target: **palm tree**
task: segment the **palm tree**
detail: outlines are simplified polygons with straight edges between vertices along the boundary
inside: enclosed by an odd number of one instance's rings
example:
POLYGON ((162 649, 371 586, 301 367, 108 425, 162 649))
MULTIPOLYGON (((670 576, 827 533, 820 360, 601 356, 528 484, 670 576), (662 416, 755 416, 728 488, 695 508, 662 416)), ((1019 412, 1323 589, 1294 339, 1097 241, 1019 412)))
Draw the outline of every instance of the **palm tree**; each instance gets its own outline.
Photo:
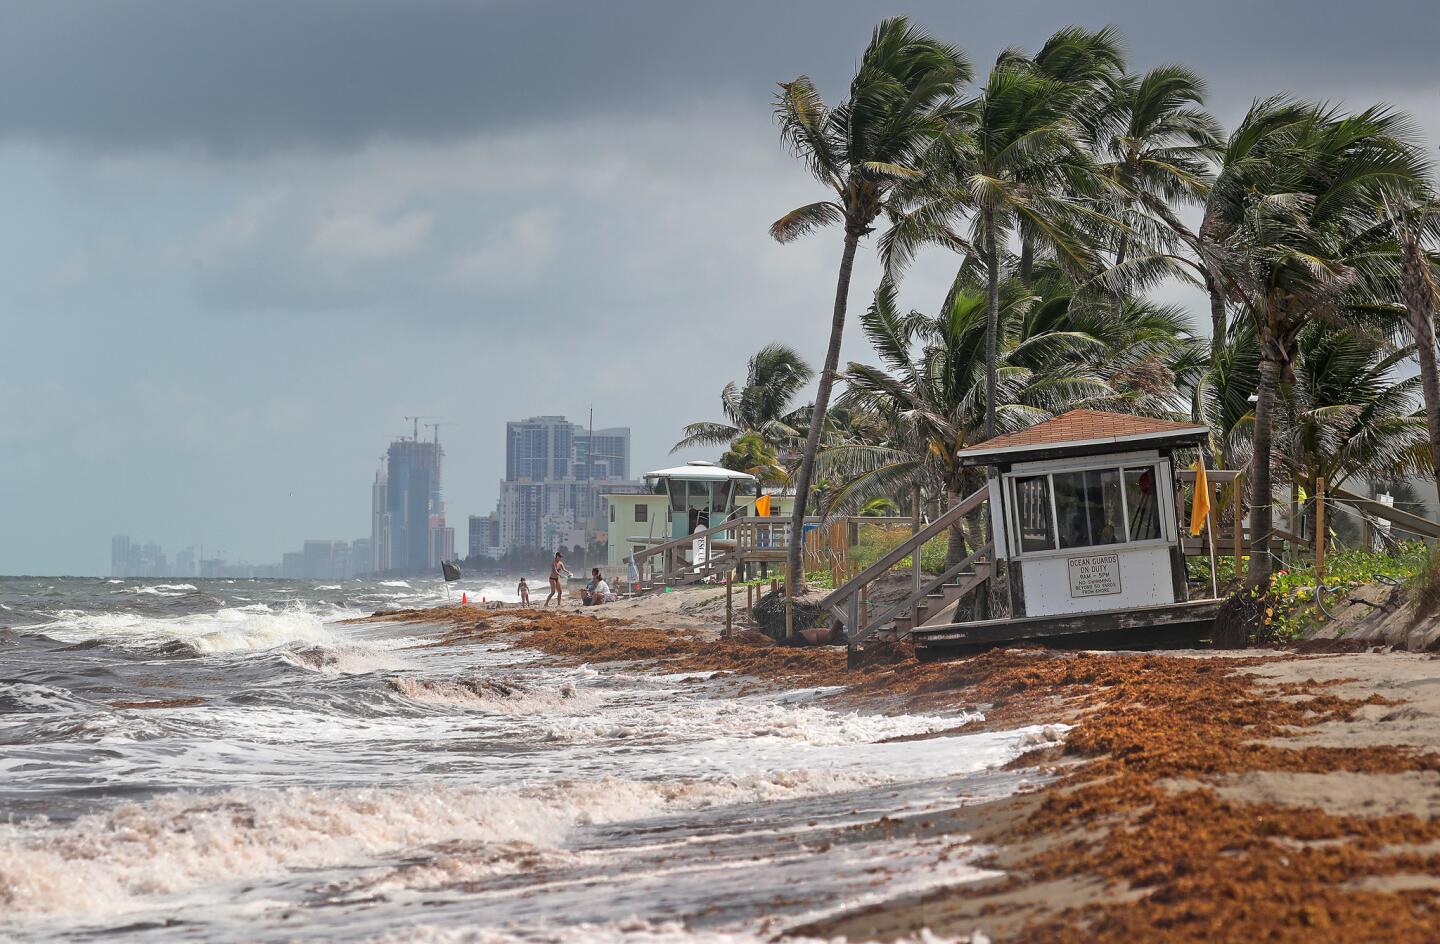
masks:
POLYGON ((824 225, 843 224, 844 236, 827 351, 822 367, 806 444, 795 486, 796 495, 787 567, 792 580, 803 581, 800 535, 807 506, 815 458, 839 358, 853 264, 859 240, 870 233, 875 219, 884 211, 895 181, 921 176, 925 153, 945 126, 959 84, 969 80, 970 66, 960 51, 927 35, 903 17, 884 20, 874 31, 850 88, 848 100, 832 110, 827 108, 809 77, 781 84, 775 105, 784 141, 821 183, 834 192, 834 198, 796 208, 771 226, 771 235, 785 243, 824 225))
POLYGON ((1220 152, 1220 126, 1204 109, 1205 85, 1198 75, 1181 65, 1158 66, 1141 76, 1125 76, 1113 101, 1111 118, 1117 130, 1107 143, 1110 161, 1103 170, 1119 191, 1116 198, 1126 210, 1115 256, 1116 267, 1123 266, 1129 254, 1132 233, 1145 227, 1146 207, 1160 205, 1168 208, 1203 201, 1211 180, 1211 163, 1220 152))
MULTIPOLYGON (((1073 25, 1056 31, 1032 57, 1017 50, 1007 50, 1000 60, 1033 69, 1061 84, 1068 115, 1088 153, 1097 153, 1109 127, 1114 124, 1114 103, 1121 90, 1125 71, 1125 44, 1118 31, 1109 26, 1093 32, 1073 25)), ((1017 274, 1024 285, 1032 284, 1038 238, 1033 226, 1022 218, 1017 226, 1021 243, 1017 274)), ((1029 182, 1035 186, 1046 187, 1053 169, 1060 172, 1062 189, 1065 178, 1073 169, 1041 166, 1042 173, 1029 182)), ((1080 190, 1089 189, 1084 178, 1075 178, 1080 190)))
POLYGON ((1436 309, 1440 302, 1440 287, 1437 283, 1431 260, 1423 246, 1424 237, 1440 227, 1440 205, 1427 192, 1387 194, 1385 204, 1386 214, 1394 229, 1401 262, 1405 325, 1416 351, 1422 386, 1429 443, 1430 469, 1440 496, 1440 366, 1437 362, 1436 309))
POLYGON ((752 431, 740 434, 731 442, 728 449, 721 455, 720 466, 752 475, 763 485, 783 486, 788 483, 790 475, 781 462, 776 448, 757 432, 752 431))
MULTIPOLYGON (((979 97, 931 152, 925 177, 908 184, 896 204, 892 226, 881 240, 888 272, 898 273, 924 243, 943 244, 983 263, 988 302, 985 341, 987 360, 986 403, 996 403, 1001 272, 1010 238, 1022 229, 1025 239, 1042 241, 1061 266, 1087 273, 1097 268, 1096 256, 1078 224, 1081 219, 1101 219, 1084 205, 1077 191, 1095 179, 1097 169, 1084 144, 1082 127, 1074 118, 1077 88, 1045 73, 1011 52, 997 60, 979 97), (959 236, 960 223, 969 220, 969 238, 959 236)), ((997 432, 996 417, 991 409, 984 423, 988 436, 997 432)))
POLYGON ((1245 188, 1229 188, 1215 202, 1213 238, 1221 257, 1228 258, 1230 277, 1243 296, 1244 309, 1254 322, 1259 349, 1259 379, 1254 417, 1251 513, 1256 545, 1246 580, 1252 586, 1267 586, 1273 564, 1268 551, 1272 519, 1273 414, 1281 380, 1291 375, 1299 334, 1315 319, 1338 323, 1371 317, 1385 305, 1374 295, 1381 286, 1385 257, 1379 250, 1378 210, 1386 188, 1410 186, 1424 175, 1409 141, 1408 124, 1387 109, 1373 108, 1351 116, 1318 106, 1309 106, 1304 120, 1288 124, 1245 188))
POLYGON ((722 410, 728 422, 702 422, 685 426, 684 437, 672 448, 671 453, 694 447, 732 444, 742 436, 754 434, 773 451, 780 451, 792 446, 798 436, 796 429, 799 411, 791 403, 815 375, 813 370, 794 349, 778 342, 764 347, 749 359, 744 387, 739 387, 732 380, 721 392, 722 410))
MULTIPOLYGON (((984 381, 987 370, 982 344, 988 318, 988 290, 963 274, 949 293, 939 316, 900 312, 893 283, 883 283, 861 323, 883 366, 850 363, 845 373, 846 391, 840 402, 884 417, 890 434, 883 443, 846 443, 824 450, 822 468, 842 481, 831 498, 831 509, 889 492, 905 481, 926 481, 932 494, 945 494, 951 506, 983 483, 983 472, 960 465, 958 451, 984 438, 987 410, 984 381)), ((1090 398, 1107 396, 1109 389, 1088 362, 1102 359, 1103 342, 1066 323, 1063 313, 1071 305, 1068 295, 1044 299, 1028 291, 1013 276, 1001 283, 1001 333, 1003 348, 997 373, 1000 402, 994 412, 1003 430, 1020 429, 1090 398)), ((963 558, 967 540, 958 524, 950 533, 946 560, 952 565, 963 558)))
POLYGON ((1414 397, 1420 378, 1395 379, 1396 367, 1414 353, 1410 346, 1382 354, 1386 340, 1367 330, 1351 327, 1337 328, 1317 323, 1307 328, 1298 339, 1294 381, 1285 387, 1278 401, 1277 466, 1313 495, 1358 475, 1372 481, 1404 477, 1427 464, 1428 444, 1424 417, 1416 412, 1414 397))

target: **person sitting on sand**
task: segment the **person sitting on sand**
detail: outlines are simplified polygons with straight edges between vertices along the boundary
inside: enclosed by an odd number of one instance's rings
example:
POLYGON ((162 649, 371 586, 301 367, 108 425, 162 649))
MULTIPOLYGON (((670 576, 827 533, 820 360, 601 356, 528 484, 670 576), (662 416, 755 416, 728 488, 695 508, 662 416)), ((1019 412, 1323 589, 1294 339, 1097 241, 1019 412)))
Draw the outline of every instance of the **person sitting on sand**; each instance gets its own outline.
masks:
POLYGON ((525 606, 530 606, 529 589, 527 579, 521 576, 517 589, 521 604, 525 606))
POLYGON ((591 579, 587 583, 583 593, 583 601, 585 606, 591 606, 607 602, 613 602, 615 598, 608 584, 604 579, 598 567, 592 569, 591 579))
POLYGON ((549 586, 550 592, 544 605, 548 607, 552 599, 557 600, 556 605, 560 606, 563 602, 563 593, 561 579, 561 574, 566 578, 573 576, 564 565, 563 553, 557 551, 552 561, 549 579, 549 586))

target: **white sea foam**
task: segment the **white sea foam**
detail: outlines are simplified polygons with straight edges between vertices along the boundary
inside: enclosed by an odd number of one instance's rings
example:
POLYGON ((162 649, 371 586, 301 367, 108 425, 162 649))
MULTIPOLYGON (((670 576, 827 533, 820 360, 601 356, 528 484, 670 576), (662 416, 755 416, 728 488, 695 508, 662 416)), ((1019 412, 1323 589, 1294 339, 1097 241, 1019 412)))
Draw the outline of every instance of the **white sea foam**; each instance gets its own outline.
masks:
POLYGON ((671 738, 706 740, 742 739, 746 741, 769 740, 796 742, 822 747, 874 742, 890 738, 923 735, 957 727, 982 716, 973 713, 960 716, 910 715, 892 716, 835 711, 812 705, 783 704, 778 700, 705 700, 673 706, 661 714, 648 705, 605 712, 603 716, 557 720, 548 730, 549 739, 559 741, 582 741, 663 734, 671 738))
POLYGON ((294 869, 356 864, 382 854, 423 848, 441 842, 527 843, 537 847, 556 848, 575 825, 626 821, 664 811, 815 794, 881 782, 880 778, 801 771, 684 782, 643 782, 612 780, 555 783, 536 788, 491 789, 434 785, 392 789, 233 790, 211 795, 170 794, 143 804, 130 803, 56 827, 39 820, 0 826, 0 909, 18 913, 118 914, 144 907, 149 896, 171 894, 222 881, 276 875, 294 869))
POLYGON ((405 588, 409 589, 411 586, 407 581, 401 580, 392 580, 388 581, 380 581, 377 583, 381 586, 401 588, 405 588))
POLYGON ((292 644, 281 650, 281 657, 292 664, 307 670, 330 674, 355 675, 373 672, 394 670, 404 666, 404 659, 394 652, 369 645, 314 645, 292 644))
POLYGON ((555 685, 525 685, 477 677, 460 677, 448 679, 428 679, 408 676, 386 678, 386 686, 403 697, 425 704, 471 708, 504 714, 529 716, 592 711, 601 701, 601 694, 592 689, 580 689, 568 681, 555 685))
POLYGON ((325 624, 326 620, 362 615, 361 611, 343 609, 327 605, 295 602, 274 609, 262 603, 222 608, 215 612, 171 617, 158 617, 127 613, 96 613, 67 609, 54 614, 54 621, 41 627, 46 634, 65 642, 77 642, 100 638, 120 646, 146 647, 173 642, 183 642, 203 654, 269 649, 290 643, 343 644, 350 641, 325 624))
MULTIPOLYGON (((367 944, 761 944, 777 939, 771 930, 694 930, 679 922, 654 923, 638 919, 623 921, 599 924, 587 922, 569 926, 534 926, 509 929, 461 928, 430 925, 420 925, 367 938, 367 944)), ((958 937, 943 937, 923 928, 917 935, 894 938, 894 944, 988 944, 990 939, 982 932, 958 937)), ((843 938, 824 939, 788 935, 783 938, 788 944, 846 944, 843 938)))

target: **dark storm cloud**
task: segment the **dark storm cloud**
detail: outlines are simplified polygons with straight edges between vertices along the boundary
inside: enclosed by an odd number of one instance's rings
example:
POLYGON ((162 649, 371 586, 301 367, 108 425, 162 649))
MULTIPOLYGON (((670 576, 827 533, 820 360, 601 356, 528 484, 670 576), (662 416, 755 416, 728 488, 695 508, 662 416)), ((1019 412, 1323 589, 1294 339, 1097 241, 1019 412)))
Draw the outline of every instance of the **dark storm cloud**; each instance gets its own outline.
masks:
MULTIPOLYGON (((246 0, 221 4, 188 0, 39 0, 6 5, 0 29, 0 136, 107 149, 196 144, 223 153, 347 146, 376 137, 442 139, 500 125, 559 121, 594 110, 647 111, 725 87, 764 100, 775 81, 805 70, 837 91, 876 18, 901 9, 868 3, 710 2, 448 2, 444 0, 246 0)), ((923 0, 903 9, 983 62, 1005 45, 1035 46, 1058 25, 1115 23, 1128 35, 1137 64, 1183 60, 1204 72, 1220 94, 1243 100, 1277 90, 1299 91, 1342 73, 1350 83, 1408 89, 1438 84, 1433 54, 1440 31, 1430 3, 1269 2, 1038 2, 1005 4, 923 0)))

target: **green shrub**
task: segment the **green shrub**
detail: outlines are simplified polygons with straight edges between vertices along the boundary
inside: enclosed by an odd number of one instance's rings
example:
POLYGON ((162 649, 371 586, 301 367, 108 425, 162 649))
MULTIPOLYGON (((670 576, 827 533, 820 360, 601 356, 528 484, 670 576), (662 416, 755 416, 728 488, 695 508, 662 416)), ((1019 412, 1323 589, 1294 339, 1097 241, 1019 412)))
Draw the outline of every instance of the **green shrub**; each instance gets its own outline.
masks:
MULTIPOLYGON (((1316 577, 1313 560, 1294 568, 1278 567, 1272 575, 1268 594, 1263 603, 1267 635, 1277 641, 1283 642, 1302 637, 1326 621, 1315 600, 1316 577)), ((1382 577, 1411 585, 1414 600, 1417 576, 1425 573, 1432 556, 1422 542, 1403 544, 1397 556, 1357 549, 1338 550, 1327 555, 1325 585, 1338 595, 1382 577)), ((1191 558, 1189 563, 1192 580, 1209 585, 1209 558, 1191 558)), ((1233 558, 1219 558, 1217 570, 1222 592, 1233 577, 1233 558)), ((1440 563, 1436 563, 1431 579, 1436 609, 1429 612, 1440 611, 1440 563)))
MULTIPOLYGON (((871 566, 885 554, 911 537, 911 530, 904 525, 894 526, 866 525, 862 523, 860 527, 857 542, 850 552, 850 561, 861 569, 871 566)), ((923 573, 936 574, 943 572, 947 551, 947 535, 943 533, 926 542, 921 549, 921 566, 923 573)), ((907 555, 891 569, 894 570, 908 570, 912 567, 911 557, 907 555)))

